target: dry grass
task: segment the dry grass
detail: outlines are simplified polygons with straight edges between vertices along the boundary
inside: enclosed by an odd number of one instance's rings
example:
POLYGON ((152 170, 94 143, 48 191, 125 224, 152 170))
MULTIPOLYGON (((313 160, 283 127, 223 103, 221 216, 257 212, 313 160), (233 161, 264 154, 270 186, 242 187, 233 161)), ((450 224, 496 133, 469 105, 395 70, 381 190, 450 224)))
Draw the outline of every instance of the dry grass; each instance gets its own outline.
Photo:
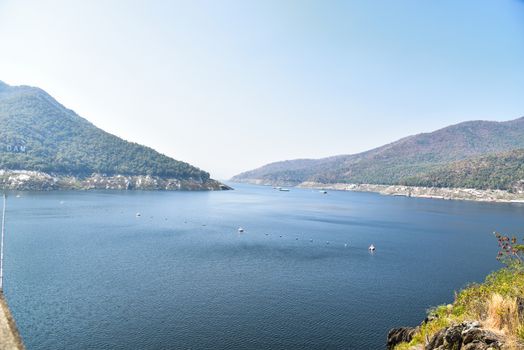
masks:
POLYGON ((493 293, 486 303, 486 317, 482 323, 485 329, 500 333, 506 336, 508 340, 507 346, 511 349, 522 349, 524 346, 521 342, 524 338, 521 338, 521 334, 524 327, 524 322, 519 316, 518 309, 517 298, 513 297, 505 297, 497 293, 493 293))
POLYGON ((489 327, 490 329, 499 330, 506 334, 516 334, 521 325, 519 318, 516 298, 509 297, 505 297, 495 292, 487 302, 486 305, 487 312, 486 313, 487 317, 483 323, 485 327, 489 327))
POLYGON ((472 285, 458 293, 453 304, 440 306, 430 311, 430 315, 434 316, 431 321, 421 326, 420 330, 409 344, 400 344, 395 349, 409 349, 414 346, 423 344, 440 330, 454 324, 469 320, 479 320, 484 328, 505 336, 508 350, 524 350, 524 315, 519 316, 518 307, 518 298, 524 298, 524 273, 523 269, 506 268, 487 276, 485 283, 472 285))

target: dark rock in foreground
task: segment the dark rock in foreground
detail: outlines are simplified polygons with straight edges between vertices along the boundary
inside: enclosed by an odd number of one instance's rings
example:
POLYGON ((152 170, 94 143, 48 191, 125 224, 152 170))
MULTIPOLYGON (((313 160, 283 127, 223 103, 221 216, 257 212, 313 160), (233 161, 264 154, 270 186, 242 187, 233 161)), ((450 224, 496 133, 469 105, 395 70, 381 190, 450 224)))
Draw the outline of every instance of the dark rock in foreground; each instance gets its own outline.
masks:
POLYGON ((418 331, 418 327, 415 328, 411 327, 401 327, 399 328, 395 328, 389 331, 387 341, 387 349, 392 350, 397 345, 404 342, 409 343, 413 338, 414 334, 418 331))
POLYGON ((463 322, 463 323, 449 327, 440 331, 434 335, 425 348, 427 350, 482 350, 499 350, 503 348, 504 342, 502 338, 493 332, 481 328, 479 322, 463 322))
MULTIPOLYGON (((491 331, 482 328, 479 322, 475 321, 467 321, 444 328, 435 334, 431 339, 427 340, 425 345, 418 345, 413 347, 413 350, 500 350, 504 349, 504 339, 499 335, 491 331)), ((403 327, 393 329, 389 332, 387 342, 387 350, 393 350, 397 344, 411 341, 418 328, 403 327)))

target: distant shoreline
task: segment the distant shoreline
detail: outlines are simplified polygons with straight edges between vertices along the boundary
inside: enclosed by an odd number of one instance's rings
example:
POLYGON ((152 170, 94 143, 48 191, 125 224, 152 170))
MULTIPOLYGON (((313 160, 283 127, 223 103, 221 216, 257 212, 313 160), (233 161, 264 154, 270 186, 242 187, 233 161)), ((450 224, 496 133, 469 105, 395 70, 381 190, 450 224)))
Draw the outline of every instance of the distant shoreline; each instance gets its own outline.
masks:
POLYGON ((357 184, 343 184, 339 183, 333 184, 324 184, 312 182, 305 182, 298 185, 299 188, 312 188, 322 190, 340 190, 360 192, 371 192, 378 193, 383 195, 438 199, 449 200, 463 200, 483 202, 516 203, 524 203, 524 193, 511 193, 507 191, 499 190, 485 190, 462 188, 448 188, 426 187, 391 185, 357 184))
POLYGON ((396 185, 362 184, 358 184, 338 183, 328 184, 316 182, 303 182, 299 184, 283 183, 272 183, 259 179, 251 179, 237 182, 257 185, 278 186, 285 186, 310 189, 327 190, 352 191, 357 192, 369 192, 378 193, 383 195, 396 196, 450 200, 463 200, 481 202, 506 203, 524 203, 524 193, 512 193, 508 191, 488 189, 487 190, 466 188, 449 188, 408 186, 396 185))

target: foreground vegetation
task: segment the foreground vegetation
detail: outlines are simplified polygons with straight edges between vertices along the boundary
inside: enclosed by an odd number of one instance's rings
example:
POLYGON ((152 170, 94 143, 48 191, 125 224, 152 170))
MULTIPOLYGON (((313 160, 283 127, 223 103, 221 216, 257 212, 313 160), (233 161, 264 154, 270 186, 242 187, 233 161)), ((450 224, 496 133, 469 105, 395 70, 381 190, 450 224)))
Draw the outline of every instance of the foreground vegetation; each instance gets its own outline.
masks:
POLYGON ((487 277, 484 283, 471 285, 455 295, 455 300, 453 304, 439 306, 430 311, 427 319, 418 329, 409 343, 402 343, 396 346, 395 350, 420 349, 439 332, 449 327, 468 321, 479 321, 482 328, 499 335, 505 339, 505 349, 515 350, 524 348, 524 245, 520 244, 515 237, 511 238, 500 234, 496 234, 500 248, 498 259, 506 265, 503 269, 493 273, 487 277))

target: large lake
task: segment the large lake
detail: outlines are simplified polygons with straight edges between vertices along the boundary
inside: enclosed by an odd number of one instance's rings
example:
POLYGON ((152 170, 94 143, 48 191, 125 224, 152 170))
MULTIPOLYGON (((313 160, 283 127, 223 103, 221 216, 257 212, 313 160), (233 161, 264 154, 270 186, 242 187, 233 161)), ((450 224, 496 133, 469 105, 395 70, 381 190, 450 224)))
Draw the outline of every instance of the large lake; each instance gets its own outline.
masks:
POLYGON ((480 281, 499 265, 495 258, 498 247, 491 231, 518 233, 524 229, 524 206, 517 204, 494 204, 381 196, 369 193, 331 192, 325 195, 317 191, 293 189, 287 193, 264 187, 233 184, 235 191, 213 192, 78 192, 22 193, 20 199, 11 194, 8 204, 5 268, 5 292, 27 349, 384 349, 387 330, 395 326, 419 324, 429 307, 452 301, 454 291, 473 281, 480 281), (378 248, 373 255, 367 251, 371 242, 378 248), (237 231, 239 225, 246 230, 241 235, 237 231))

